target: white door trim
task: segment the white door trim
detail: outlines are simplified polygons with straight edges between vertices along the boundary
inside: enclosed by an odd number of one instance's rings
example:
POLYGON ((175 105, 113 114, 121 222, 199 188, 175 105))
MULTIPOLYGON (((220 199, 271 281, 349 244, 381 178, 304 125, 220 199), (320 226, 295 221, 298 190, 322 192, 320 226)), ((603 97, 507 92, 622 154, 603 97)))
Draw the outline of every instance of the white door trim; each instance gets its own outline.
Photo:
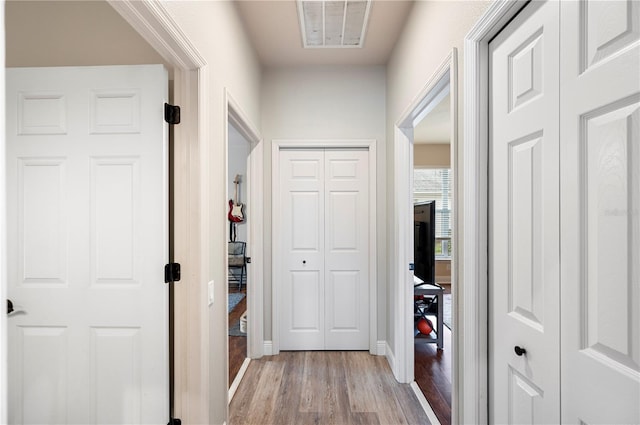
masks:
MULTIPOLYGON (((6 176, 4 164, 6 164, 6 159, 5 155, 6 149, 6 135, 3 130, 0 136, 0 163, 3 171, 0 175, 0 305, 4 309, 6 304, 7 287, 6 262, 7 255, 6 246, 6 176)), ((7 357, 7 345, 8 341, 7 332, 7 318, 5 310, 0 310, 0 423, 7 423, 8 417, 7 394, 8 396, 7 381, 8 366, 7 357)), ((5 81, 5 45, 4 14, 5 2, 0 0, 0 81, 5 81)), ((5 85, 0 86, 0 128, 5 129, 5 85)))
MULTIPOLYGON (((408 268, 413 259, 413 192, 413 132, 415 127, 446 95, 450 93, 451 132, 450 137, 452 174, 456 177, 457 167, 458 102, 457 97, 457 49, 453 48, 395 124, 394 153, 394 208, 395 226, 394 251, 397 255, 392 260, 393 279, 394 307, 394 316, 395 346, 393 350, 395 354, 395 365, 390 361, 395 376, 400 382, 409 383, 414 381, 414 352, 413 317, 414 301, 413 286, 407 283, 413 281, 413 272, 408 268)), ((454 364, 452 371, 454 384, 458 374, 456 368, 457 341, 453 339, 452 344, 452 357, 454 364)), ((457 236, 457 209, 454 204, 453 225, 453 241, 457 236)), ((457 243, 453 243, 452 262, 457 265, 457 243)), ((456 304, 452 306, 453 316, 453 323, 456 328, 456 336, 459 329, 456 325, 456 304)), ((458 283, 453 274, 453 291, 458 292, 458 283)), ((457 396, 453 392, 453 410, 455 410, 457 396)), ((458 190, 454 186, 454 193, 457 198, 458 190)), ((457 177, 453 183, 457 185, 457 177)), ((457 297, 453 297, 454 303, 457 297)))
POLYGON ((458 379, 453 393, 458 396, 457 423, 488 423, 488 280, 487 276, 488 264, 487 250, 488 244, 488 118, 489 67, 488 43, 519 11, 527 2, 517 0, 495 0, 465 37, 464 48, 464 91, 465 95, 464 110, 464 137, 463 184, 464 190, 462 223, 464 231, 464 244, 461 258, 464 286, 461 291, 460 300, 464 308, 461 315, 458 363, 458 379))
MULTIPOLYGON (((264 302, 263 281, 264 263, 263 246, 264 236, 263 213, 264 209, 263 148, 262 137, 257 129, 251 122, 227 89, 225 89, 225 97, 226 113, 228 120, 250 144, 250 152, 247 161, 247 182, 248 203, 251 207, 251 218, 249 222, 247 252, 247 256, 251 257, 251 263, 247 265, 248 269, 248 275, 252 279, 247 287, 248 327, 247 354, 248 358, 259 358, 263 356, 264 324, 262 318, 264 314, 264 302)), ((228 153, 228 133, 225 137, 227 145, 226 150, 228 153)), ((228 132, 228 126, 225 126, 225 132, 228 132)))
POLYGON ((174 180, 174 259, 182 265, 183 271, 181 282, 175 286, 174 359, 173 417, 181 418, 185 423, 208 423, 210 414, 209 349, 209 314, 207 306, 207 287, 201 284, 209 274, 208 270, 210 246, 206 238, 209 233, 209 155, 207 142, 210 138, 208 87, 209 72, 207 63, 168 13, 161 0, 107 0, 112 7, 168 62, 174 66, 174 103, 181 106, 181 124, 174 127, 174 163, 180 165, 175 167, 174 180))
POLYGON ((280 188, 279 174, 280 164, 280 150, 288 148, 314 148, 367 149, 369 153, 369 210, 371 214, 369 226, 370 241, 369 246, 369 267, 370 295, 369 299, 370 321, 369 352, 374 355, 378 355, 377 342, 377 277, 376 268, 377 248, 375 236, 377 232, 376 205, 376 140, 369 139, 363 140, 346 139, 334 140, 313 140, 298 139, 294 140, 272 140, 272 147, 272 296, 272 347, 271 354, 275 355, 279 354, 279 318, 278 311, 279 284, 283 272, 280 266, 279 255, 281 251, 280 238, 276 237, 282 234, 279 213, 280 204, 279 200, 280 188))

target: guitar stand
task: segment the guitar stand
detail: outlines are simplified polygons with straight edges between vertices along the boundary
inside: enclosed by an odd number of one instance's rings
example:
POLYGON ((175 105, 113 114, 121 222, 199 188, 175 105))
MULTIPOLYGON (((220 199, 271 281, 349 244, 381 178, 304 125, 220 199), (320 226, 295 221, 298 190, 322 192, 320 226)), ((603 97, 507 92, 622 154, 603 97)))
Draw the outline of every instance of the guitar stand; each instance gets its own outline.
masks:
POLYGON ((236 225, 238 224, 232 221, 229 221, 230 225, 229 235, 231 243, 236 241, 236 225))

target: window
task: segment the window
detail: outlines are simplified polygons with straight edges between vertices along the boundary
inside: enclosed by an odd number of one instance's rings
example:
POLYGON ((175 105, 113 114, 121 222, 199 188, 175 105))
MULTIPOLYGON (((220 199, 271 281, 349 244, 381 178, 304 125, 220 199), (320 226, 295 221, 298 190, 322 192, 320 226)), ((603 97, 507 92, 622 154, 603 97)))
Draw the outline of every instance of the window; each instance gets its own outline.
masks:
POLYGON ((437 257, 451 257, 452 213, 453 177, 450 168, 426 169, 428 168, 414 168, 414 203, 436 200, 436 244, 435 251, 437 257))

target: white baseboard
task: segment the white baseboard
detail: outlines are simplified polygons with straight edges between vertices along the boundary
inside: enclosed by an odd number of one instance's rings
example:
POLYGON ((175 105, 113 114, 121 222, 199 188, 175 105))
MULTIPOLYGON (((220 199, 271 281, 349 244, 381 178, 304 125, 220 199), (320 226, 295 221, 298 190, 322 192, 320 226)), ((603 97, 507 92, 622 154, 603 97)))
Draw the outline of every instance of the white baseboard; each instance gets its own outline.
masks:
POLYGON ((376 355, 381 356, 385 356, 386 354, 386 349, 387 345, 386 341, 377 341, 376 350, 376 355))
POLYGON ((425 397, 421 390, 414 380, 410 385, 416 396, 423 409, 429 420, 432 425, 441 425, 435 413, 425 397))
POLYGON ((268 356, 273 355, 273 342, 271 341, 264 341, 263 346, 263 355, 268 356))
POLYGON ((239 371, 229 389, 228 403, 230 404, 241 381, 246 371, 251 360, 251 359, 246 357, 239 371))
POLYGON ((385 354, 386 357, 390 367, 396 378, 397 380, 399 375, 397 369, 396 371, 397 365, 396 360, 393 352, 391 348, 388 344, 385 344, 386 347, 385 354))

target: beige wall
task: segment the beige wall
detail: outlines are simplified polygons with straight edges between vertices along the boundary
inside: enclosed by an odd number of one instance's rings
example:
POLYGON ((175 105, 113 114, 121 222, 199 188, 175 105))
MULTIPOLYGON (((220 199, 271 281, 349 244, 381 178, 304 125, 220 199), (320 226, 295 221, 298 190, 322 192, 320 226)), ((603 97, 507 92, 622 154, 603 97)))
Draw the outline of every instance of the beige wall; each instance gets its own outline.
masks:
POLYGON ((109 4, 104 1, 25 1, 6 1, 6 67, 67 66, 162 64, 171 72, 172 68, 163 59, 136 31, 131 28, 109 4))
POLYGON ((271 271, 271 162, 271 140, 279 139, 375 139, 377 143, 377 210, 378 230, 377 235, 378 313, 378 339, 384 340, 386 335, 385 279, 386 269, 385 160, 385 68, 381 66, 365 67, 326 67, 283 69, 266 69, 263 79, 262 115, 262 134, 266 142, 265 151, 265 320, 265 340, 271 340, 271 271))
MULTIPOLYGON (((458 49, 458 147, 458 163, 461 164, 464 155, 462 135, 464 118, 462 115, 464 92, 462 85, 464 65, 463 59, 464 51, 463 45, 465 35, 491 3, 485 0, 476 1, 416 1, 404 30, 387 66, 387 133, 388 137, 387 152, 387 193, 393 193, 394 160, 393 149, 394 124, 418 95, 434 73, 454 47, 458 49)), ((463 188, 459 185, 457 197, 458 213, 463 211, 464 205, 461 205, 463 188)), ((458 225, 458 250, 462 247, 464 230, 458 225)), ((394 327, 390 327, 388 342, 392 348, 395 344, 394 327)), ((392 202, 388 202, 388 220, 394 220, 392 202)), ((458 268, 456 287, 463 283, 460 279, 464 276, 458 268)), ((394 317, 395 312, 391 303, 389 309, 390 317, 394 317)), ((456 181, 461 182, 461 171, 459 167, 456 181)), ((389 232, 388 240, 393 241, 395 236, 389 232)), ((389 293, 388 299, 392 302, 394 293, 389 293)))
POLYGON ((451 148, 450 144, 414 144, 414 167, 421 167, 444 168, 450 167, 451 161, 451 148))

